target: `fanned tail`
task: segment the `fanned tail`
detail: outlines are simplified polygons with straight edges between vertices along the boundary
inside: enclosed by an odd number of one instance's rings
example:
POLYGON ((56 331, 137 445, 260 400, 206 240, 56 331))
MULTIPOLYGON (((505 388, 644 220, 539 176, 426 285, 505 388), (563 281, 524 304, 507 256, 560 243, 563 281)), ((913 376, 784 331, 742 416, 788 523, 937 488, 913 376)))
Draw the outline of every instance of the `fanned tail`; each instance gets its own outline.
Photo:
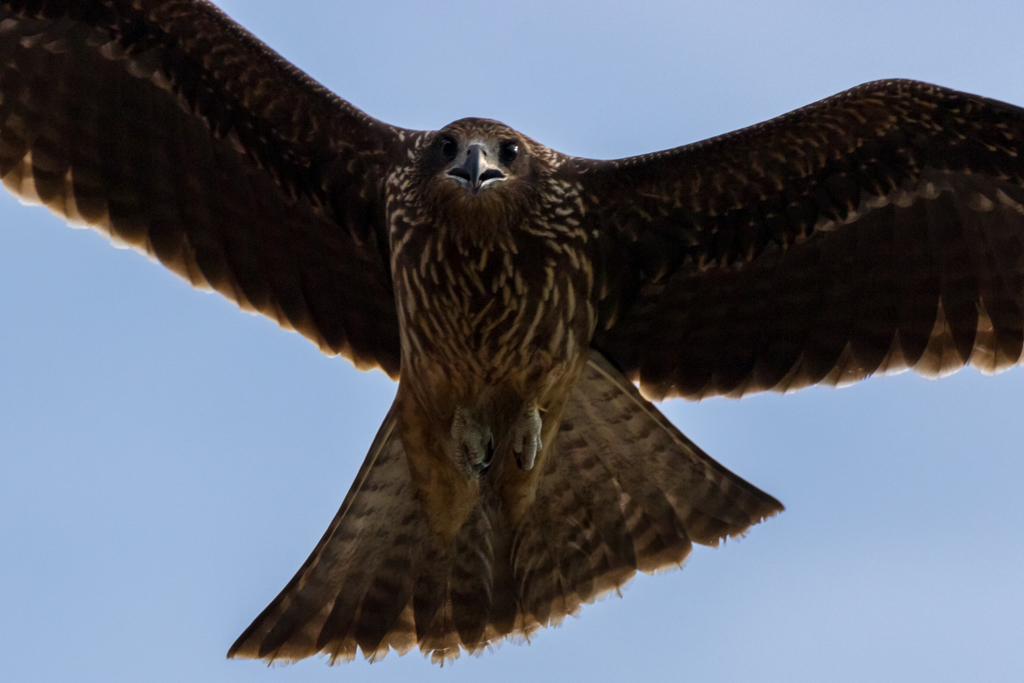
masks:
POLYGON ((512 555, 523 621, 534 628, 554 624, 607 592, 623 586, 638 570, 648 573, 680 566, 692 550, 692 543, 715 546, 723 539, 743 534, 749 527, 783 510, 783 504, 719 465, 684 436, 613 366, 595 350, 564 412, 555 455, 550 458, 529 518, 520 525, 512 555))
POLYGON ((528 512, 515 522, 503 509, 486 473, 481 479, 477 505, 451 542, 432 533, 414 490, 392 407, 338 515, 298 573, 232 646, 227 656, 289 661, 323 653, 333 662, 351 660, 360 649, 368 659, 376 660, 392 649, 402 654, 417 646, 436 662, 457 657, 461 651, 475 652, 510 635, 528 635, 540 627, 556 624, 583 605, 624 584, 639 570, 648 573, 681 565, 695 543, 713 545, 784 509, 780 503, 717 464, 677 430, 596 350, 563 412, 561 429, 528 512))

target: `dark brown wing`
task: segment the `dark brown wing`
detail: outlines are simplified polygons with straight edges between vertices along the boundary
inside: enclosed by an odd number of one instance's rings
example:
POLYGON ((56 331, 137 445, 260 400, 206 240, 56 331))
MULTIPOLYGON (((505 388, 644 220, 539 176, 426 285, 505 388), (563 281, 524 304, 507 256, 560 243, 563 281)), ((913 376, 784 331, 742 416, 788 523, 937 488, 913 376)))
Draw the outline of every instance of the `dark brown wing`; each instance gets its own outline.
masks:
POLYGON ((652 397, 739 395, 768 389, 787 391, 818 383, 845 384, 875 373, 912 369, 934 377, 970 364, 990 373, 1020 362, 1024 334, 1024 109, 910 80, 869 83, 751 128, 664 152, 612 162, 576 160, 568 165, 586 189, 602 283, 600 317, 594 342, 652 397))
POLYGON ((0 178, 22 200, 40 202, 72 221, 93 225, 116 241, 145 252, 196 286, 213 288, 248 310, 258 311, 312 339, 324 352, 346 356, 361 368, 379 366, 394 377, 399 372, 399 346, 381 194, 387 169, 416 134, 383 125, 328 92, 210 5, 201 1, 70 0, 61 2, 0 1, 0 178))

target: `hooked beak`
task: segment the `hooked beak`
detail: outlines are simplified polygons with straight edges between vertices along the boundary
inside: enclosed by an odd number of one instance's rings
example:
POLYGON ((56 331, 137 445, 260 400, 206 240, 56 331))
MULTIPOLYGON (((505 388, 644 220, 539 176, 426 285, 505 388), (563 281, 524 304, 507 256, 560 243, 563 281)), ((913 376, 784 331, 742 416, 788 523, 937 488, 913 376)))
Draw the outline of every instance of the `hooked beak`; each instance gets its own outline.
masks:
POLYGON ((482 144, 475 143, 468 146, 465 160, 462 165, 453 167, 448 171, 448 175, 458 180, 467 186, 472 194, 476 194, 484 187, 491 183, 505 179, 506 175, 501 171, 496 162, 490 160, 486 149, 482 144))

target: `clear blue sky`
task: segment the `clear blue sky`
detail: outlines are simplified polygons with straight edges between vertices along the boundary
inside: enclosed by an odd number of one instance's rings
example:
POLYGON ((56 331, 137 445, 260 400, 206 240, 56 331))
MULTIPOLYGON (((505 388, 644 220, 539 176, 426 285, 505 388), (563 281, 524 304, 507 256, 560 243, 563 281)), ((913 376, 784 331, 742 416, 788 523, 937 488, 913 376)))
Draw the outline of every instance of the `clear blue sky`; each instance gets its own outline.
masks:
MULTIPOLYGON (((114 250, 92 231, 71 231, 41 208, 22 207, 5 193, 0 200, 0 678, 6 681, 388 681, 659 680, 724 681, 1024 681, 1024 459, 1021 445, 1024 374, 1019 368, 990 379, 970 369, 936 383, 911 375, 867 381, 851 388, 661 406, 710 455, 782 500, 789 510, 721 549, 698 548, 682 571, 635 579, 620 599, 605 600, 533 640, 438 669, 416 654, 331 669, 316 659, 281 669, 223 659, 229 644, 296 571, 335 514, 396 388, 380 372, 360 373, 262 318, 246 315, 219 297, 198 292, 133 252, 114 250)), ((496 118, 565 153, 606 159, 667 148, 757 122, 863 82, 884 77, 914 77, 1024 105, 1024 7, 1018 2, 539 2, 297 2, 224 0, 223 9, 288 58, 361 109, 392 124, 431 129, 467 115, 496 118)))

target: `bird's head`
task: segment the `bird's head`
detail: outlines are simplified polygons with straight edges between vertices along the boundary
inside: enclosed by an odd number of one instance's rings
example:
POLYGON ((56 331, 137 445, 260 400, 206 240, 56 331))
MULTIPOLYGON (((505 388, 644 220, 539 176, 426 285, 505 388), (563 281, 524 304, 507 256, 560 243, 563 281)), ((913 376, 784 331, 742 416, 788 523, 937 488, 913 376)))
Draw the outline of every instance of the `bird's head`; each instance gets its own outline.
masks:
POLYGON ((458 187, 471 196, 476 196, 512 184, 529 176, 530 162, 528 145, 523 136, 507 126, 498 122, 484 119, 464 119, 450 124, 436 133, 424 157, 435 177, 452 187, 458 187))
POLYGON ((454 122, 435 133, 421 152, 418 165, 420 178, 427 186, 425 195, 431 198, 433 216, 443 217, 451 224, 481 227, 481 223, 495 225, 508 222, 528 210, 535 194, 535 179, 545 166, 544 156, 535 153, 540 146, 508 126, 492 120, 470 118, 454 122))

